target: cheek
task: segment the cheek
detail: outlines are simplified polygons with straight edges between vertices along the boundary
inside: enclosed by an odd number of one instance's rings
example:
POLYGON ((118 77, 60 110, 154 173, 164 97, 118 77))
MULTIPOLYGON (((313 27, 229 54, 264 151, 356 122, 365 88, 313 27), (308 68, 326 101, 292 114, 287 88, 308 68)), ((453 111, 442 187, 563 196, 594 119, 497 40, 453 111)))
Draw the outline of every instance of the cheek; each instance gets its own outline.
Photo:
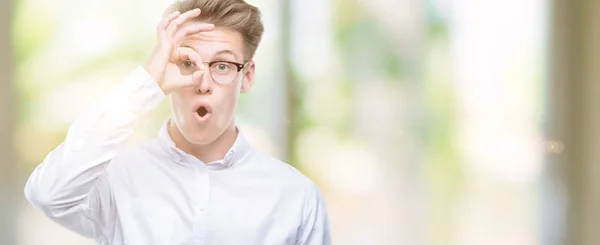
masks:
POLYGON ((189 105, 191 100, 189 96, 186 96, 188 91, 179 91, 170 95, 170 99, 171 109, 173 113, 173 116, 177 118, 180 121, 189 116, 189 113, 185 113, 185 112, 190 110, 189 105))
POLYGON ((221 99, 220 107, 225 117, 224 119, 227 120, 232 117, 233 117, 238 102, 239 96, 239 88, 237 88, 231 90, 224 94, 222 101, 221 99))

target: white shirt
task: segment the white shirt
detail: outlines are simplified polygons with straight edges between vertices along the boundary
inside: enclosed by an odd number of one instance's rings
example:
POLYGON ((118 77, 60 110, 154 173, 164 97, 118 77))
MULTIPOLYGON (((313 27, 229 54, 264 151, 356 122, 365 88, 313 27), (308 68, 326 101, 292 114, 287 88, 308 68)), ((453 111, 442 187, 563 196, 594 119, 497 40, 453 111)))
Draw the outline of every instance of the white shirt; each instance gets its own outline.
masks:
POLYGON ((198 245, 202 244, 219 245, 237 244, 250 245, 308 244, 312 245, 331 244, 327 212, 320 192, 316 185, 292 166, 260 152, 247 144, 241 131, 223 160, 206 164, 177 148, 163 125, 157 138, 132 147, 126 146, 141 116, 155 108, 164 100, 165 96, 150 75, 139 66, 112 92, 92 108, 88 109, 71 124, 64 142, 46 156, 43 162, 34 170, 25 187, 25 197, 38 209, 55 222, 77 233, 94 239, 98 244, 163 245, 198 245))

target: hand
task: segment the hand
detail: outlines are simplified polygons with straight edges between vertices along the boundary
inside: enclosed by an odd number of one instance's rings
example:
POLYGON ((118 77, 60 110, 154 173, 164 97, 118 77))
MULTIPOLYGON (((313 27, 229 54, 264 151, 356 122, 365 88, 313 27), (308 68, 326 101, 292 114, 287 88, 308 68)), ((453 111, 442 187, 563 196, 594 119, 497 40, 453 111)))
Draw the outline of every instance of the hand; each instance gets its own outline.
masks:
MULTIPOLYGON (((187 36, 212 30, 216 27, 212 24, 195 22, 184 25, 184 23, 200 15, 201 9, 195 9, 181 14, 177 11, 165 17, 160 23, 157 28, 157 36, 158 42, 151 56, 147 62, 145 68, 148 73, 153 77, 165 94, 168 94, 179 88, 194 85, 192 75, 185 80, 179 80, 165 79, 165 71, 169 62, 174 63, 173 57, 178 57, 181 55, 177 47, 187 36)), ((193 77, 202 75, 203 71, 199 70, 193 74, 193 77)))

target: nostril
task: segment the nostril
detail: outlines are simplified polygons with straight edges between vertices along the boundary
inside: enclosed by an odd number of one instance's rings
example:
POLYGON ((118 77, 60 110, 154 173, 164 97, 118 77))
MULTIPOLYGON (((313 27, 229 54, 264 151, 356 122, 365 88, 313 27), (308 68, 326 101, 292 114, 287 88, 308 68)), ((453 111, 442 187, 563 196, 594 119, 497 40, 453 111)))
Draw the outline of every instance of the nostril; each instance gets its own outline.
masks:
POLYGON ((199 89, 195 89, 194 92, 197 94, 212 94, 212 90, 210 89, 203 89, 197 88, 199 89))

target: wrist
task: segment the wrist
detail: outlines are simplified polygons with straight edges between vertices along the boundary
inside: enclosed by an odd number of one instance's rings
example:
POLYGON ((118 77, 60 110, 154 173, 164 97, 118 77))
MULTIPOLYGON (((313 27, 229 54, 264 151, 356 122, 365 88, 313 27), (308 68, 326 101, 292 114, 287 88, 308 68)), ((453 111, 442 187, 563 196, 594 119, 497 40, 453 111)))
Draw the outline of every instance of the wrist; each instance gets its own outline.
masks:
POLYGON ((173 90, 169 88, 164 86, 161 84, 159 84, 159 87, 165 95, 169 95, 172 91, 173 90))

